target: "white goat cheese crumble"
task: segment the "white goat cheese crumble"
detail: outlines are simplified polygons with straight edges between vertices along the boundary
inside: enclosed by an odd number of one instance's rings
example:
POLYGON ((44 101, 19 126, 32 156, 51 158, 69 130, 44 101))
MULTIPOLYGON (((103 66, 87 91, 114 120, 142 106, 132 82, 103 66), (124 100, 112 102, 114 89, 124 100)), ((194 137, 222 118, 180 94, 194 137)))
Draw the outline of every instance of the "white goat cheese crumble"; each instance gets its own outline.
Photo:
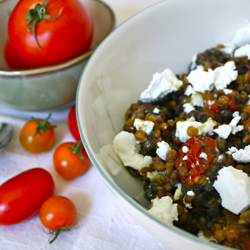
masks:
POLYGON ((152 80, 149 85, 148 88, 141 93, 140 98, 141 101, 152 101, 157 100, 163 97, 167 94, 176 91, 182 86, 183 82, 177 78, 175 74, 169 69, 165 69, 162 73, 155 73, 152 80))
POLYGON ((235 214, 241 213, 247 209, 250 205, 250 192, 249 194, 250 186, 250 179, 246 173, 231 166, 225 167, 218 171, 218 176, 216 180, 213 185, 219 194, 222 200, 222 206, 230 211, 235 214))
POLYGON ((226 139, 227 139, 230 134, 236 134, 238 132, 243 130, 244 126, 242 125, 237 125, 241 119, 241 115, 240 117, 239 112, 234 112, 233 115, 234 117, 229 124, 224 124, 217 127, 219 128, 214 129, 214 132, 218 134, 218 136, 223 138, 226 139))
POLYGON ((176 201, 180 199, 183 195, 182 190, 182 184, 180 183, 177 184, 177 189, 175 190, 174 197, 175 202, 176 201))
POLYGON ((158 148, 156 149, 156 153, 161 159, 165 161, 166 160, 166 156, 167 154, 171 149, 171 148, 167 142, 163 141, 157 143, 158 148))
POLYGON ((115 137, 113 141, 113 148, 115 152, 121 160, 125 167, 126 166, 131 167, 139 171, 144 167, 147 167, 152 161, 152 157, 150 156, 144 156, 141 154, 139 154, 140 148, 140 144, 137 144, 136 141, 134 134, 124 131, 123 131, 118 134, 115 137))
POLYGON ((204 106, 204 102, 202 94, 198 92, 194 91, 193 87, 190 85, 188 85, 184 94, 184 95, 189 96, 191 96, 191 99, 190 103, 194 106, 202 107, 204 106))
POLYGON ((208 134, 210 135, 213 133, 213 129, 214 127, 217 123, 213 119, 209 117, 206 122, 202 123, 197 121, 196 122, 194 117, 192 117, 184 121, 178 121, 176 124, 176 132, 175 136, 179 138, 182 143, 186 142, 190 137, 191 136, 187 135, 187 131, 188 127, 192 126, 198 129, 198 136, 204 136, 208 134))
POLYGON ((214 69, 214 85, 217 90, 223 89, 227 87, 227 85, 231 83, 232 81, 236 80, 238 75, 238 71, 234 69, 236 69, 236 67, 234 61, 230 61, 226 63, 225 62, 224 66, 221 66, 214 69))
POLYGON ((250 145, 247 146, 243 149, 238 149, 235 147, 233 147, 229 148, 229 152, 228 150, 227 153, 232 155, 233 159, 239 162, 246 163, 250 163, 250 145))
POLYGON ((154 122, 150 121, 145 121, 141 119, 137 118, 136 118, 134 122, 134 126, 136 129, 137 130, 142 130, 147 133, 148 136, 152 131, 154 126, 154 122))
POLYGON ((195 110, 194 106, 190 103, 185 103, 184 105, 183 103, 184 112, 187 114, 193 110, 195 110))
POLYGON ((236 57, 245 57, 245 55, 248 59, 249 61, 250 57, 250 44, 247 44, 235 50, 234 55, 236 57))
POLYGON ((149 172, 149 170, 146 174, 148 179, 149 178, 151 181, 151 182, 155 181, 159 181, 160 176, 158 171, 149 172))
POLYGON ((202 65, 198 65, 196 69, 191 71, 187 77, 188 81, 192 84, 194 91, 200 92, 203 93, 207 90, 211 91, 214 87, 219 90, 222 89, 226 88, 226 86, 236 79, 238 75, 238 71, 234 70, 236 69, 235 63, 233 61, 229 61, 222 66, 218 67, 213 70, 212 69, 208 69, 208 71, 205 71, 203 66, 202 65))
POLYGON ((195 91, 203 93, 207 90, 212 90, 214 81, 214 73, 212 69, 208 69, 208 71, 204 71, 204 67, 202 65, 198 65, 196 69, 191 71, 187 77, 187 80, 191 83, 194 90, 195 91))
POLYGON ((173 204, 173 200, 168 196, 164 196, 161 198, 156 198, 152 200, 153 206, 152 204, 152 208, 148 210, 149 213, 155 216, 165 222, 165 223, 173 225, 173 221, 178 221, 178 213, 177 204, 173 204))
POLYGON ((159 110, 156 106, 153 111, 154 114, 159 114, 160 112, 160 108, 159 110))
POLYGON ((187 146, 183 146, 182 149, 183 153, 188 153, 189 149, 187 146))

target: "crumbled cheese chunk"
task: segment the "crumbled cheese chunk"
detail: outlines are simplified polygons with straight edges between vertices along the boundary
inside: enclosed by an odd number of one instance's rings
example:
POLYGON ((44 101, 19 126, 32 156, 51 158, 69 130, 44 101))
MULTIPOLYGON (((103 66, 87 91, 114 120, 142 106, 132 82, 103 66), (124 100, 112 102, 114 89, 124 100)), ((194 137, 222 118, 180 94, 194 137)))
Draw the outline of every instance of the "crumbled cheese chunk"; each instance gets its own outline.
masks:
POLYGON ((203 158, 203 159, 207 160, 207 154, 203 152, 199 155, 199 158, 203 158))
POLYGON ((236 57, 247 57, 249 61, 250 57, 250 44, 247 44, 235 50, 234 55, 236 57))
POLYGON ((149 135, 152 131, 154 126, 154 122, 150 121, 146 121, 138 118, 136 118, 134 122, 134 126, 136 129, 137 130, 142 130, 148 134, 149 135))
POLYGON ((238 71, 234 69, 236 69, 236 67, 234 61, 230 61, 221 66, 214 69, 214 82, 215 88, 219 90, 222 89, 226 88, 226 86, 236 79, 238 75, 238 71))
POLYGON ((193 106, 202 107, 204 106, 204 102, 203 97, 201 93, 195 92, 197 93, 192 94, 191 97, 191 103, 193 106))
POLYGON ((187 135, 187 131, 188 127, 192 126, 197 128, 198 130, 198 136, 204 136, 208 134, 210 135, 213 133, 213 129, 216 124, 216 121, 209 117, 205 123, 202 123, 197 121, 196 122, 194 117, 192 117, 184 121, 178 121, 176 124, 176 132, 175 136, 179 138, 181 142, 185 142, 191 137, 187 135))
POLYGON ((173 200, 168 196, 164 196, 161 198, 156 198, 152 200, 153 204, 152 208, 149 210, 147 211, 151 214, 164 221, 165 223, 173 225, 173 221, 178 221, 178 213, 177 204, 173 204, 173 200))
POLYGON ((214 241, 217 242, 214 236, 208 237, 205 236, 203 231, 200 230, 197 234, 198 238, 206 242, 214 241))
POLYGON ((232 91, 231 89, 230 89, 223 89, 224 94, 227 95, 233 92, 232 91))
POLYGON ((235 31, 235 35, 233 39, 232 40, 232 44, 238 47, 244 46, 245 45, 249 43, 250 43, 250 24, 248 21, 247 25, 241 27, 235 31))
POLYGON ((188 96, 196 93, 191 85, 188 85, 184 94, 184 95, 188 96))
POLYGON ((234 117, 229 124, 224 124, 219 126, 218 128, 214 129, 214 132, 218 134, 218 136, 223 138, 226 139, 227 139, 230 134, 230 133, 235 134, 238 132, 243 130, 243 125, 237 125, 241 119, 239 112, 235 112, 234 111, 233 116, 234 117))
POLYGON ((159 110, 156 106, 153 111, 154 114, 159 114, 160 112, 160 108, 159 110))
POLYGON ((239 214, 245 210, 250 206, 250 192, 249 194, 250 186, 250 179, 246 173, 231 166, 227 167, 224 167, 220 170, 219 170, 217 179, 213 185, 219 194, 222 200, 222 206, 230 211, 235 214, 239 214))
POLYGON ((214 129, 214 132, 218 134, 218 136, 222 138, 227 139, 230 134, 232 130, 231 126, 227 124, 223 124, 223 125, 218 126, 218 128, 214 129))
POLYGON ((167 94, 176 91, 182 86, 183 82, 177 78, 175 74, 169 69, 165 69, 162 73, 155 73, 151 82, 147 89, 142 92, 140 96, 140 100, 143 101, 152 101, 157 100, 163 97, 167 94))
POLYGON ((208 69, 208 71, 204 71, 204 67, 202 65, 198 65, 196 69, 191 71, 187 77, 188 81, 192 84, 194 90, 198 92, 204 93, 207 90, 212 90, 214 81, 214 73, 212 69, 208 69))
POLYGON ((137 144, 136 141, 135 137, 133 133, 129 133, 125 131, 121 132, 115 136, 113 143, 113 148, 115 152, 121 160, 124 165, 124 166, 128 166, 133 168, 139 171, 144 167, 147 167, 152 161, 152 157, 150 156, 144 156, 141 154, 139 154, 140 148, 140 144, 137 144))
POLYGON ((183 153, 188 153, 189 149, 187 146, 183 146, 182 149, 183 153))
POLYGON ((247 146, 243 149, 237 149, 236 147, 232 147, 228 149, 230 150, 226 152, 229 154, 232 154, 233 159, 239 162, 246 163, 250 163, 250 145, 247 146))
POLYGON ((196 194, 191 190, 187 192, 187 195, 190 196, 194 196, 196 194))
POLYGON ((156 153, 161 159, 165 161, 166 160, 166 156, 167 154, 171 149, 171 148, 167 142, 163 141, 157 143, 158 148, 156 149, 156 153))
POLYGON ((175 202, 176 201, 180 199, 183 195, 182 190, 182 184, 180 183, 177 184, 177 189, 175 190, 174 197, 175 202))
POLYGON ((193 55, 193 56, 191 60, 191 64, 190 69, 193 70, 195 69, 197 65, 196 62, 197 58, 197 54, 193 55))
MULTIPOLYGON (((189 74, 187 78, 190 84, 191 83, 192 84, 194 91, 200 92, 203 93, 208 90, 211 91, 214 87, 219 90, 222 89, 226 88, 226 86, 236 79, 238 75, 238 71, 234 69, 236 69, 235 63, 233 61, 229 61, 222 66, 218 67, 213 70, 209 68, 208 71, 205 71, 203 66, 201 65, 197 66, 196 70, 192 70, 189 74)), ((189 88, 189 92, 191 91, 189 88)))
POLYGON ((148 178, 152 181, 150 182, 159 181, 160 177, 160 175, 158 171, 149 172, 149 170, 146 175, 147 175, 147 179, 148 178))
POLYGON ((184 112, 187 114, 191 111, 196 109, 191 105, 193 104, 190 103, 185 103, 184 105, 183 103, 184 112))
POLYGON ((191 99, 190 103, 194 106, 202 107, 204 106, 204 102, 202 94, 198 92, 194 91, 193 87, 190 85, 188 85, 184 94, 184 95, 189 96, 191 96, 191 99))

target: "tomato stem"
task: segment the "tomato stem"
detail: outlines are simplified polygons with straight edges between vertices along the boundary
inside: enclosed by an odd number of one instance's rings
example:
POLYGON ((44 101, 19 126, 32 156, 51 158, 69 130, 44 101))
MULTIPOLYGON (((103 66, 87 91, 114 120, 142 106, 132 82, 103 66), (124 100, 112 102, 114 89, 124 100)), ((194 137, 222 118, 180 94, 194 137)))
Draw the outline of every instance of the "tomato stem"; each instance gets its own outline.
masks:
POLYGON ((49 230, 49 232, 45 232, 43 228, 43 231, 46 233, 52 235, 50 236, 54 236, 51 241, 49 238, 49 243, 52 244, 57 238, 59 234, 63 231, 71 231, 73 226, 74 226, 78 223, 76 221, 73 225, 69 226, 61 227, 54 230, 49 230))
POLYGON ((36 119, 37 118, 32 117, 32 118, 38 125, 37 129, 36 130, 36 134, 35 132, 34 137, 37 133, 41 134, 40 131, 41 129, 43 132, 47 132, 47 130, 51 128, 55 128, 57 126, 55 125, 47 125, 48 120, 51 116, 51 114, 50 112, 47 118, 46 118, 41 122, 36 119))
POLYGON ((81 140, 79 140, 75 146, 69 145, 68 147, 72 150, 74 154, 77 154, 80 158, 81 162, 82 161, 84 160, 84 157, 82 153, 81 152, 82 148, 83 150, 83 146, 81 140))
POLYGON ((34 38, 39 48, 42 49, 38 42, 37 38, 35 34, 35 25, 44 19, 56 19, 61 15, 63 7, 60 10, 57 16, 56 17, 52 17, 52 16, 46 14, 47 12, 45 5, 48 0, 44 0, 42 5, 39 3, 36 4, 34 9, 30 9, 27 13, 26 20, 27 18, 27 22, 26 26, 28 31, 33 33, 34 38))

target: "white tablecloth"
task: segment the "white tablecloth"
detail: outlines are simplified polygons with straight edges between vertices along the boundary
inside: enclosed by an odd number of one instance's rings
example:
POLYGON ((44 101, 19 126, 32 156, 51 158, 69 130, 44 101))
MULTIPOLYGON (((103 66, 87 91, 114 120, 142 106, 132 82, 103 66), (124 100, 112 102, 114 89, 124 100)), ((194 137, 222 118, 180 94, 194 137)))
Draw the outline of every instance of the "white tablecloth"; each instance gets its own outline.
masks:
MULTIPOLYGON (((55 130, 56 137, 53 149, 48 152, 40 154, 32 154, 24 150, 19 143, 19 133, 25 122, 33 116, 39 118, 45 118, 49 112, 33 112, 17 111, 0 104, 0 123, 5 122, 9 123, 13 126, 14 132, 13 137, 5 149, 0 152, 0 183, 1 183, 23 171, 36 167, 41 167, 47 169, 52 175, 56 184, 55 195, 62 195, 71 199, 75 204, 77 208, 78 214, 77 218, 78 222, 76 229, 69 232, 63 232, 54 243, 50 245, 48 241, 49 236, 44 233, 38 214, 24 222, 10 226, 0 226, 0 250, 40 250, 44 249, 63 250, 80 249, 89 250, 94 249, 111 250, 148 249, 169 250, 137 223, 123 207, 118 203, 116 199, 106 186, 94 166, 90 163, 88 172, 82 176, 70 181, 65 180, 56 173, 53 167, 52 157, 55 147, 65 141, 75 141, 68 129, 67 123, 68 109, 53 111, 50 121, 58 126, 55 130)), ((144 8, 159 1, 160 0, 105 0, 111 6, 115 12, 117 25, 144 8)))

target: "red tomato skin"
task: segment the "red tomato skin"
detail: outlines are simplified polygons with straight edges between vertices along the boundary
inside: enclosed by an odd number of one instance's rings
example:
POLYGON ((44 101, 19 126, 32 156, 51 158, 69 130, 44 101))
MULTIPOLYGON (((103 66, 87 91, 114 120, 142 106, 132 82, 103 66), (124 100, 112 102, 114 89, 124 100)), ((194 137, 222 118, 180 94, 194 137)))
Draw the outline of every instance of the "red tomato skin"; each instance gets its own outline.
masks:
POLYGON ((54 167, 58 174, 64 178, 67 179, 72 179, 82 175, 86 172, 88 165, 88 157, 86 151, 82 148, 81 152, 85 160, 81 161, 79 155, 73 153, 72 148, 71 150, 68 146, 70 145, 75 147, 76 143, 66 142, 64 143, 59 145, 55 150, 53 156, 53 161, 54 167))
POLYGON ((19 223, 27 219, 36 213, 40 208, 44 201, 53 195, 54 189, 54 182, 52 177, 49 172, 41 168, 34 168, 21 173, 8 180, 0 186, 0 225, 10 225, 14 224, 19 223))
POLYGON ((28 67, 19 59, 16 53, 9 40, 8 40, 5 45, 4 53, 5 59, 7 63, 10 68, 11 69, 18 70, 22 70, 28 67))
POLYGON ((35 68, 53 65, 64 62, 82 54, 89 49, 93 36, 93 23, 92 18, 87 8, 78 0, 60 0, 54 1, 50 0, 46 3, 47 15, 55 17, 57 16, 61 8, 63 7, 61 15, 56 19, 45 19, 38 23, 35 28, 36 37, 41 48, 39 48, 32 33, 27 30, 26 26, 27 22, 26 17, 28 11, 35 6, 36 3, 44 3, 40 0, 20 0, 11 13, 8 24, 8 31, 9 39, 14 47, 19 58, 25 63, 28 68, 35 68))
POLYGON ((185 166, 187 167, 189 171, 189 175, 186 179, 180 178, 181 181, 186 184, 192 186, 196 183, 194 181, 197 176, 201 176, 210 168, 217 156, 218 151, 216 150, 217 148, 217 141, 209 137, 192 137, 184 143, 182 145, 178 152, 176 157, 175 160, 175 166, 178 171, 180 167, 185 166), (199 156, 201 153, 205 153, 207 155, 207 159, 200 158, 199 156), (187 153, 183 153, 182 149, 184 146, 188 147, 189 151, 187 153), (187 160, 183 160, 184 156, 187 156, 187 160))
POLYGON ((78 141, 81 139, 78 127, 76 115, 76 111, 75 104, 70 110, 68 117, 68 126, 70 131, 74 138, 78 141))
POLYGON ((75 206, 73 202, 69 199, 63 196, 52 196, 43 203, 40 210, 39 215, 40 219, 42 223, 46 228, 50 230, 54 230, 61 227, 72 226, 75 221, 77 213, 76 207, 75 206))

